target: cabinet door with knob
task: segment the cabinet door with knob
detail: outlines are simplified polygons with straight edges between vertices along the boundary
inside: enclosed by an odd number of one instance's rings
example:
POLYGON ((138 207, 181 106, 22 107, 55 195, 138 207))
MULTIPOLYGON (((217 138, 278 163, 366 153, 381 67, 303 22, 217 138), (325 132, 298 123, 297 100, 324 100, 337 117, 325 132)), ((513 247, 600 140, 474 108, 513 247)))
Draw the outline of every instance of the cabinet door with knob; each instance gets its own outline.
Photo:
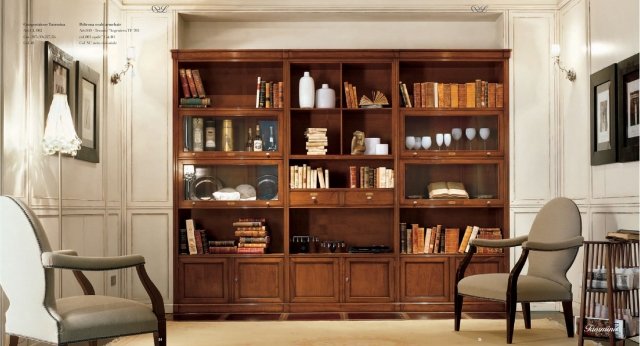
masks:
POLYGON ((237 258, 234 260, 233 281, 233 298, 235 303, 282 303, 284 300, 284 263, 282 258, 237 258))
POLYGON ((395 285, 394 262, 393 258, 344 258, 345 271, 344 269, 345 283, 345 302, 390 302, 394 301, 395 295, 395 285))

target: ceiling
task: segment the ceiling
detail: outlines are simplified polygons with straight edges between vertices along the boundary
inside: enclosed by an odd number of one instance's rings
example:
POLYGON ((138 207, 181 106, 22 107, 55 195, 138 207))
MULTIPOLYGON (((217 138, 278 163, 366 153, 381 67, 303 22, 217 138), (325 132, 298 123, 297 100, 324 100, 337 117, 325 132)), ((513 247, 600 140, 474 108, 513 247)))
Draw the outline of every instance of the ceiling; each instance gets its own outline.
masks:
MULTIPOLYGON (((165 5, 174 6, 196 7, 200 6, 250 8, 252 7, 269 8, 324 8, 336 10, 343 8, 359 8, 365 11, 372 8, 387 8, 392 7, 405 8, 419 8, 423 9, 431 7, 433 8, 444 7, 470 7, 472 3, 498 7, 503 7, 511 8, 536 6, 555 7, 567 0, 482 0, 478 1, 462 0, 326 0, 322 1, 318 0, 165 0, 160 3, 165 5)), ((159 1, 149 0, 120 0, 125 5, 158 5, 159 1)))

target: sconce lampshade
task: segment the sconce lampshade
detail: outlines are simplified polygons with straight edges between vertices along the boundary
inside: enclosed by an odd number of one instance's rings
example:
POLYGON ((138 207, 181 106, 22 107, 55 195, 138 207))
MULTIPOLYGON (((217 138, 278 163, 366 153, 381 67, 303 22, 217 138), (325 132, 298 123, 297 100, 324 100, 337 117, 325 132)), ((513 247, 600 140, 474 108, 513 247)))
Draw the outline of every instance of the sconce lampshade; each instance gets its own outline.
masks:
POLYGON ((42 143, 44 151, 46 155, 52 155, 58 152, 75 156, 81 145, 81 141, 78 137, 75 130, 71 115, 71 111, 67 102, 67 95, 63 94, 54 94, 52 103, 48 115, 43 139, 42 143))

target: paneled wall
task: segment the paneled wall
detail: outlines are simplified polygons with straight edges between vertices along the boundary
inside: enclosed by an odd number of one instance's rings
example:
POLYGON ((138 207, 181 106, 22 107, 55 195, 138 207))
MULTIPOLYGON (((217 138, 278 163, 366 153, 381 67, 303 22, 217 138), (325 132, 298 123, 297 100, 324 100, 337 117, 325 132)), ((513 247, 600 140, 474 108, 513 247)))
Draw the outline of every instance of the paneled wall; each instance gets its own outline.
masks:
MULTIPOLYGON (((26 1, 2 1, 0 27, 2 38, 2 88, 0 99, 2 103, 1 170, 1 193, 19 197, 33 208, 40 219, 53 249, 73 249, 86 256, 115 256, 123 253, 122 181, 123 141, 121 137, 123 108, 122 92, 108 83, 109 72, 115 69, 107 60, 117 55, 118 44, 105 49, 101 43, 85 45, 79 43, 80 22, 96 24, 121 21, 124 12, 119 1, 113 0, 30 0, 26 1), (50 41, 100 74, 97 105, 100 115, 98 127, 100 162, 95 164, 66 157, 62 157, 62 175, 58 177, 58 158, 43 155, 41 144, 45 118, 44 85, 45 75, 44 42, 36 39, 34 44, 24 44, 24 23, 64 23, 64 26, 48 27, 41 34, 52 35, 50 41), (59 231, 58 200, 58 181, 62 182, 62 232, 59 231)), ((106 273, 94 272, 86 273, 98 294, 122 295, 122 273, 114 271, 106 273), (111 276, 115 276, 115 284, 111 285, 111 276)), ((56 276, 56 296, 60 297, 80 294, 81 290, 70 272, 58 272, 56 276)), ((0 303, 0 332, 4 327, 4 313, 9 304, 3 294, 0 303)), ((5 341, 2 336, 0 346, 5 341)))

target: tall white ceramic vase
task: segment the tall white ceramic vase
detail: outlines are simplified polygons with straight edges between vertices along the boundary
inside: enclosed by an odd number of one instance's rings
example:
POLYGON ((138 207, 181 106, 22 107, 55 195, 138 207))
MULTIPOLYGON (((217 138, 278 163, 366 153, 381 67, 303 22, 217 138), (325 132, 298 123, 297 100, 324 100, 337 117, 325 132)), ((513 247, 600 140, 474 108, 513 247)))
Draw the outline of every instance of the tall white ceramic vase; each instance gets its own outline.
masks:
POLYGON ((328 84, 322 84, 322 88, 318 89, 316 92, 316 108, 335 108, 335 92, 333 89, 329 88, 328 84))
POLYGON ((308 71, 305 71, 303 77, 300 78, 299 85, 299 104, 300 108, 313 108, 315 100, 315 91, 314 80, 310 75, 308 71))

